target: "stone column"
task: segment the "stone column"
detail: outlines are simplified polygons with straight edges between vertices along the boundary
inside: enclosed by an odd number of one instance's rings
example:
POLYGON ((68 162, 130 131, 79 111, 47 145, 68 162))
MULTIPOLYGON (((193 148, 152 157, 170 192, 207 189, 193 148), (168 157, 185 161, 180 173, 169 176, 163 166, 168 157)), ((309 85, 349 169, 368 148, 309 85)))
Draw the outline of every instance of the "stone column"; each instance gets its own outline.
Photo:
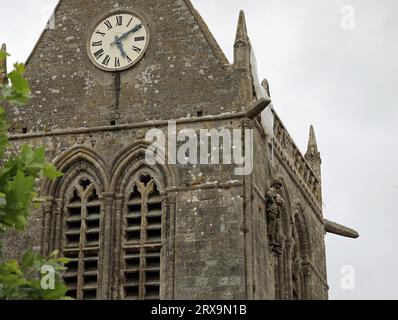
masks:
MULTIPOLYGON (((254 298, 254 258, 255 256, 253 251, 254 243, 254 239, 253 232, 254 228, 253 223, 253 198, 252 183, 253 179, 251 174, 243 176, 243 190, 244 194, 243 217, 243 228, 245 240, 245 248, 246 270, 246 299, 251 300, 254 298)), ((253 158, 253 150, 245 150, 245 141, 246 137, 245 134, 246 129, 252 130, 253 128, 252 120, 246 119, 242 121, 242 130, 245 132, 242 135, 242 144, 245 156, 249 151, 253 158)))
POLYGON ((44 257, 45 256, 49 255, 51 247, 51 230, 52 232, 51 223, 52 219, 55 217, 54 210, 54 198, 52 197, 47 197, 46 200, 42 206, 42 211, 43 219, 42 230, 41 249, 41 253, 44 257))
POLYGON ((61 243, 64 241, 61 239, 62 233, 61 235, 63 221, 63 217, 64 203, 62 199, 56 199, 55 202, 55 215, 53 212, 52 224, 51 222, 52 228, 50 244, 50 251, 59 250, 61 249, 61 243))
POLYGON ((102 202, 101 211, 101 232, 100 234, 102 239, 100 241, 101 244, 99 262, 100 260, 99 268, 98 272, 100 277, 99 293, 98 295, 100 299, 107 300, 111 299, 111 284, 113 275, 111 271, 111 264, 113 253, 115 247, 112 235, 113 226, 112 219, 112 208, 114 200, 114 193, 103 193, 101 201, 102 202))
POLYGON ((293 239, 289 236, 286 241, 285 244, 285 257, 286 255, 285 264, 286 264, 284 268, 285 270, 286 277, 285 282, 285 295, 286 299, 291 300, 293 299, 293 268, 292 264, 293 262, 292 260, 293 254, 292 250, 294 249, 294 239, 293 239))
POLYGON ((174 280, 175 260, 175 247, 176 209, 176 194, 168 194, 162 196, 163 220, 162 218, 163 223, 162 246, 161 269, 161 290, 160 295, 161 299, 166 299, 170 300, 174 299, 175 294, 174 291, 174 286, 175 278, 174 280))
POLYGON ((112 299, 117 300, 121 298, 120 291, 120 281, 121 273, 120 269, 121 265, 121 259, 123 240, 122 228, 123 210, 123 195, 118 193, 115 197, 114 206, 113 227, 112 231, 114 232, 113 237, 112 260, 112 280, 111 284, 112 288, 112 299))

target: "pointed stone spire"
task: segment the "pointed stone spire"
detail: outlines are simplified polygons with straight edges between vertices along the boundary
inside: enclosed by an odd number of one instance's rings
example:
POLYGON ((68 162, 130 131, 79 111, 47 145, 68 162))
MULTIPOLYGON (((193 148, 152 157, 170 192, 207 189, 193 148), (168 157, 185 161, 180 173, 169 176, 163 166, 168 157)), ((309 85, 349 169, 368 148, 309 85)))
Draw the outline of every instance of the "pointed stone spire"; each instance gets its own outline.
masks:
POLYGON ((240 46, 248 46, 250 43, 247 31, 246 20, 245 15, 243 10, 240 11, 240 12, 237 29, 235 41, 235 47, 240 46))
POLYGON ((317 175, 320 179, 321 177, 321 160, 320 153, 318 149, 314 128, 312 124, 310 127, 308 146, 308 147, 307 151, 305 155, 305 158, 313 170, 317 175))
MULTIPOLYGON (((5 59, 0 59, 0 85, 3 85, 7 83, 8 82, 7 77, 7 58, 3 58, 5 59)), ((6 52, 6 44, 2 44, 0 51, 2 51, 6 52)))
POLYGON ((267 79, 264 79, 261 84, 263 86, 267 93, 269 98, 271 98, 270 87, 269 83, 267 79))
POLYGON ((318 153, 318 148, 316 140, 315 131, 313 125, 311 125, 310 128, 309 139, 307 153, 308 151, 318 153))
POLYGON ((234 63, 237 68, 241 69, 245 69, 250 72, 250 62, 251 48, 250 41, 248 35, 245 16, 244 12, 240 11, 234 46, 234 63))

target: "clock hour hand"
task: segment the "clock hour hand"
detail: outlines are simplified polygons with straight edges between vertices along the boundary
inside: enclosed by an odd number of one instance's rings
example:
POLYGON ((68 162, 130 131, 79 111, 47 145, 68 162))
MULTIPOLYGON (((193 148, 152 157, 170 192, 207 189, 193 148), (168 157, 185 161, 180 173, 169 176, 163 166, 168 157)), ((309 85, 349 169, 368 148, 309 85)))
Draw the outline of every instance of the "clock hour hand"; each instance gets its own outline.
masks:
POLYGON ((115 38, 115 42, 114 42, 117 46, 121 53, 122 57, 124 57, 125 58, 127 54, 126 53, 123 46, 122 42, 118 41, 116 36, 115 38))
POLYGON ((142 22, 141 24, 137 25, 132 29, 130 31, 126 32, 119 37, 115 37, 115 39, 114 43, 116 44, 121 41, 121 40, 125 38, 132 33, 134 33, 141 29, 142 27, 142 22))

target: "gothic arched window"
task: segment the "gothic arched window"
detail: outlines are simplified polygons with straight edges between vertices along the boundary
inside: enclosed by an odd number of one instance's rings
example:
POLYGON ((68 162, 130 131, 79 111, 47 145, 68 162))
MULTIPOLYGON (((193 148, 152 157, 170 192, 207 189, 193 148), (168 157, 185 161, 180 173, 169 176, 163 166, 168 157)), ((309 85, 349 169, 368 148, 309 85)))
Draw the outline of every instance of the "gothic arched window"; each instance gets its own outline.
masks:
POLYGON ((293 202, 286 211, 284 219, 282 219, 282 231, 284 235, 284 241, 282 257, 282 263, 284 271, 283 291, 280 297, 281 299, 298 300, 308 299, 306 287, 308 284, 305 278, 303 264, 307 259, 308 246, 306 225, 304 224, 303 211, 300 201, 296 199, 293 202))
POLYGON ((123 216, 123 227, 122 248, 123 252, 122 265, 122 299, 160 299, 160 280, 162 237, 162 199, 157 185, 153 177, 147 174, 135 175, 135 177, 127 188, 125 195, 125 202, 123 216))
POLYGON ((267 230, 270 247, 274 255, 275 298, 282 300, 286 299, 293 300, 299 300, 308 298, 308 281, 306 281, 306 273, 304 272, 303 263, 308 264, 308 243, 308 231, 305 222, 302 206, 300 200, 296 199, 291 203, 288 191, 284 184, 282 179, 275 179, 272 185, 267 192, 265 202, 267 209, 267 230))
POLYGON ((64 278, 65 283, 69 290, 67 295, 79 299, 96 299, 98 291, 98 272, 100 245, 101 209, 101 204, 96 187, 92 179, 89 176, 81 175, 73 181, 71 186, 68 190, 64 199, 63 230, 62 247, 64 256, 70 259, 64 278))

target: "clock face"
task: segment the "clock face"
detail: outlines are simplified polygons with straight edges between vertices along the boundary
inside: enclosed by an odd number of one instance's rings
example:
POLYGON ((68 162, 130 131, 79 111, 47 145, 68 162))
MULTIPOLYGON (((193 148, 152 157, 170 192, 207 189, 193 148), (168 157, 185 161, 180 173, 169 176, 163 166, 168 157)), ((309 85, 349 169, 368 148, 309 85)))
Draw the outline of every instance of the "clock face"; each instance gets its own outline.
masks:
POLYGON ((94 29, 89 40, 88 47, 89 56, 96 66, 107 71, 117 71, 126 69, 134 65, 141 59, 145 52, 149 41, 149 34, 147 25, 135 14, 128 12, 119 12, 111 15, 102 20, 94 29))

